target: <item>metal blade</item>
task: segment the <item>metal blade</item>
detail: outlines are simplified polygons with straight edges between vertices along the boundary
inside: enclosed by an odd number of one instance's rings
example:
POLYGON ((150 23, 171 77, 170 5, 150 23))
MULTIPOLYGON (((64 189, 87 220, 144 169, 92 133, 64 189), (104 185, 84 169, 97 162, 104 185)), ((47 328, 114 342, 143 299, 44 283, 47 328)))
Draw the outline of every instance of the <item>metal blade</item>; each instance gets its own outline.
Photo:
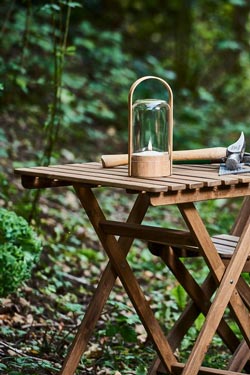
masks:
POLYGON ((235 170, 230 170, 227 168, 225 163, 223 163, 220 165, 219 172, 219 176, 222 175, 233 174, 250 173, 250 166, 249 164, 245 164, 243 163, 239 164, 240 167, 235 170))
POLYGON ((243 156, 245 149, 246 144, 245 137, 243 132, 241 132, 241 134, 239 138, 236 142, 229 146, 228 146, 227 150, 228 154, 239 153, 243 156))

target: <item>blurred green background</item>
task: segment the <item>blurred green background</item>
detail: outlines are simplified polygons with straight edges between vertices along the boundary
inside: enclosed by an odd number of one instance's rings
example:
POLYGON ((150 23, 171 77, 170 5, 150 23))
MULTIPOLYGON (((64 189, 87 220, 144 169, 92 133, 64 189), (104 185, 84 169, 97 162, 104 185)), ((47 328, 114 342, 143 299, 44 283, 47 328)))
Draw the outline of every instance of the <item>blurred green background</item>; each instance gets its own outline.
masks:
MULTIPOLYGON (((27 218, 39 233, 44 246, 43 253, 31 279, 17 293, 1 301, 0 338, 0 371, 5 375, 45 375, 57 373, 105 263, 106 258, 84 213, 79 216, 79 204, 71 189, 28 191, 22 188, 19 179, 12 174, 15 167, 57 163, 69 163, 100 160, 101 154, 127 152, 127 101, 129 88, 136 79, 145 75, 155 75, 164 79, 171 85, 174 96, 174 149, 188 149, 212 146, 226 146, 236 141, 243 130, 247 143, 246 151, 250 151, 250 77, 250 2, 246 0, 91 0, 80 1, 59 0, 1 0, 0 9, 0 205, 27 218)), ((142 328, 120 285, 115 285, 119 292, 112 294, 99 323, 96 336, 92 339, 88 352, 82 360, 78 373, 82 375, 121 374, 146 375, 146 364, 150 363, 156 354, 145 334, 137 340, 142 328), (127 314, 128 305, 131 315, 127 314)), ((143 286, 147 286, 153 306, 162 325, 166 320, 175 322, 188 297, 159 260, 148 252, 146 245, 136 241, 131 251, 129 260, 138 273, 143 286), (165 290, 172 290, 171 296, 164 297, 165 290)), ((205 202, 197 205, 210 233, 229 232, 238 205, 238 199, 205 202), (217 212, 221 214, 218 221, 217 212)), ((109 216, 127 217, 132 197, 121 196, 117 190, 101 189, 97 193, 105 213, 109 216)), ((179 227, 181 221, 176 210, 170 208, 163 210, 150 208, 148 221, 154 225, 179 227)), ((158 82, 149 82, 139 86, 137 94, 139 98, 164 97, 165 92, 158 82)), ((199 320, 184 344, 184 357, 190 348, 201 324, 199 320)), ((223 347, 218 350, 211 347, 219 365, 223 367, 228 355, 223 347)), ((190 263, 198 277, 205 277, 206 269, 199 261, 190 263)), ((209 352, 207 362, 213 361, 209 352)))
MULTIPOLYGON (((250 91, 249 21, 250 5, 247 0, 171 0, 167 1, 153 0, 88 0, 80 2, 62 0, 48 1, 3 1, 0 6, 0 13, 2 21, 0 32, 1 38, 0 80, 1 86, 1 128, 0 133, 1 157, 24 162, 47 162, 71 159, 82 161, 97 160, 102 153, 127 152, 127 97, 130 86, 138 78, 145 75, 156 75, 168 81, 174 92, 174 149, 229 145, 238 138, 240 131, 244 131, 248 141, 250 133, 249 123, 250 119, 249 103, 250 91)), ((143 84, 138 93, 141 98, 165 95, 159 84, 143 84)))

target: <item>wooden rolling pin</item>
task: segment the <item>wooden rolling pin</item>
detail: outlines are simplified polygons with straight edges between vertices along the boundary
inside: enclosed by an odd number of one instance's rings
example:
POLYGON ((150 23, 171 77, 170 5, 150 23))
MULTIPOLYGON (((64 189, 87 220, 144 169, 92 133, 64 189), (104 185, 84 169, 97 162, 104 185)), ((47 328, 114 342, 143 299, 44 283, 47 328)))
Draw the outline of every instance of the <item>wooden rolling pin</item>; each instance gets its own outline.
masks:
MULTIPOLYGON (((205 148, 201 149, 189 150, 173 151, 173 160, 176 161, 200 161, 205 160, 214 161, 218 161, 226 157, 227 153, 227 147, 215 147, 213 148, 205 148)), ((128 154, 115 154, 111 155, 101 155, 101 161, 104 168, 109 168, 117 166, 120 166, 128 164, 128 154)))

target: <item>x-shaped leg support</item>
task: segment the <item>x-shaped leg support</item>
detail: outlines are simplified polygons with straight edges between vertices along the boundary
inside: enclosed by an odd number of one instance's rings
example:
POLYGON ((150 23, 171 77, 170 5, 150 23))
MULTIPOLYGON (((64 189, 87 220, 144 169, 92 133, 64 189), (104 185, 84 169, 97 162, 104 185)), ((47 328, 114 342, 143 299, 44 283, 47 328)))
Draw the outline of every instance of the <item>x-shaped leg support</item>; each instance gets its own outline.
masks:
MULTIPOLYGON (((210 300, 217 287, 214 279, 210 272, 201 287, 199 286, 176 253, 176 250, 169 246, 150 243, 149 248, 153 253, 161 258, 187 292, 191 299, 181 315, 168 334, 167 339, 173 350, 175 350, 180 344, 188 330, 193 324, 200 313, 207 314, 211 305, 210 300)), ((240 361, 237 357, 237 367, 231 363, 229 369, 236 371, 241 371, 249 358, 249 353, 246 355, 247 350, 239 340, 223 318, 222 319, 217 330, 223 341, 232 353, 239 352, 239 347, 242 353, 244 349, 244 357, 240 361)), ((158 357, 154 362, 149 373, 151 375, 155 375, 161 367, 161 363, 158 357)), ((246 370, 250 371, 249 365, 247 365, 246 370)), ((249 292, 249 286, 244 286, 248 288, 248 294, 249 292)), ((239 287, 243 286, 241 282, 239 287)))
MULTIPOLYGON (((147 332, 155 344, 159 357, 166 368, 170 373, 172 364, 177 362, 170 347, 143 293, 140 288, 136 279, 126 259, 127 254, 134 239, 130 239, 123 237, 118 240, 112 235, 105 234, 100 225, 105 219, 104 215, 91 189, 76 185, 75 188, 77 195, 95 230, 110 260, 103 274, 80 327, 69 352, 65 360, 61 371, 61 375, 73 375, 76 369, 102 311, 116 280, 117 276, 120 278, 147 332)), ((140 223, 143 219, 149 205, 149 200, 147 194, 139 194, 134 206, 128 218, 128 222, 136 223, 140 223)))
POLYGON ((240 238, 236 249, 229 264, 226 269, 213 244, 196 209, 192 203, 178 205, 184 219, 197 243, 201 253, 206 261, 212 274, 219 286, 212 304, 207 315, 205 322, 197 339, 182 374, 185 375, 196 375, 198 372, 208 347, 220 323, 227 305, 229 304, 232 312, 249 347, 250 345, 250 316, 236 288, 240 276, 245 263, 249 255, 250 218, 247 219, 246 225, 240 238))
MULTIPOLYGON (((84 319, 62 368, 61 375, 73 375, 87 344, 102 310, 118 275, 143 324, 148 334, 153 341, 162 363, 169 374, 180 373, 180 367, 176 360, 169 342, 165 337, 127 261, 126 257, 133 240, 125 237, 117 240, 114 235, 105 233, 101 224, 105 221, 105 217, 91 189, 86 187, 76 185, 75 189, 78 197, 94 228, 110 260, 103 274, 94 296, 89 306, 84 319)), ((226 270, 212 242, 200 217, 192 203, 178 205, 183 217, 199 248, 201 253, 206 261, 215 280, 219 285, 215 298, 208 312, 204 325, 196 342, 182 374, 187 375, 196 375, 199 371, 204 356, 208 346, 217 329, 223 333, 226 328, 222 318, 228 302, 242 331, 248 347, 250 342, 250 318, 242 300, 235 288, 248 255, 248 240, 250 233, 250 218, 243 232, 236 251, 226 270)), ((128 222, 137 224, 142 221, 150 202, 147 194, 140 194, 128 218, 128 222)), ((235 339, 233 346, 238 344, 235 339)))

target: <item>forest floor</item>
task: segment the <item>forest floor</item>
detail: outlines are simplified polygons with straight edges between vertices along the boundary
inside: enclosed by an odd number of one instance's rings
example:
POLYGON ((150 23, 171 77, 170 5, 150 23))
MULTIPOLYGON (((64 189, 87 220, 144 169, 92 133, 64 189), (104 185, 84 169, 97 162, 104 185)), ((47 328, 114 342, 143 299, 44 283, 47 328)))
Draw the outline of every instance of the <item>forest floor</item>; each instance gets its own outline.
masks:
MULTIPOLYGON (((107 259, 83 211, 79 215, 80 205, 71 188, 58 188, 41 191, 38 214, 32 224, 43 241, 43 251, 39 262, 34 269, 31 278, 14 294, 0 300, 0 375, 50 375, 59 373, 64 358, 82 319, 101 274, 107 264, 107 259)), ((88 375, 100 374, 146 374, 145 366, 153 360, 155 353, 142 325, 118 279, 98 323, 96 329, 76 374, 88 375)), ((31 139, 37 140, 24 124, 23 129, 28 137, 23 138, 22 125, 17 128, 10 117, 1 119, 5 126, 5 132, 0 136, 1 150, 1 187, 0 204, 28 218, 35 192, 24 190, 18 176, 14 176, 13 168, 28 165, 34 156, 31 152, 31 139)), ((163 266, 148 251, 145 244, 137 241, 131 250, 130 261, 137 271, 140 282, 143 287, 149 285, 154 299, 153 305, 167 306, 168 301, 164 301, 161 293, 169 283, 166 272, 161 272, 163 266)), ((114 217, 125 218, 135 197, 122 198, 118 190, 100 189, 99 196, 106 215, 114 217)), ((72 162, 72 153, 64 151, 63 162, 72 162)), ((172 311, 175 315, 178 310, 177 304, 173 303, 172 311)))
MULTIPOLYGON (((36 220, 31 222, 43 241, 43 251, 39 262, 34 269, 31 278, 14 294, 0 300, 0 375, 53 375, 59 372, 68 349, 76 333, 100 277, 107 263, 107 258, 88 220, 71 188, 42 189, 39 201, 39 209, 36 220)), ((77 375, 125 374, 136 375, 145 375, 156 354, 151 342, 120 282, 118 280, 106 304, 87 349, 78 367, 77 375)), ((147 248, 147 244, 140 241, 135 241, 129 254, 128 259, 165 333, 176 320, 186 304, 187 298, 186 294, 159 259, 151 254, 147 248), (170 325, 165 327, 166 319, 170 325)), ((5 134, 0 132, 1 158, 1 189, 0 204, 28 218, 35 192, 24 190, 18 177, 13 175, 13 168, 28 165, 34 156, 30 151, 35 148, 30 139, 38 140, 31 132, 28 137, 23 138, 22 123, 16 131, 11 118, 3 118, 2 122, 6 124, 5 134)), ((121 195, 118 189, 98 189, 97 194, 103 209, 108 218, 125 220, 135 197, 121 195)), ((151 208, 145 222, 156 225, 166 225, 170 223, 172 228, 180 228, 182 221, 176 210, 171 208, 163 210, 151 208)), ((184 360, 203 321, 200 315, 182 346, 183 355, 178 354, 180 360, 184 360)), ((206 360, 209 366, 212 360, 209 355, 214 354, 221 368, 228 355, 222 345, 219 358, 213 344, 206 360)), ((192 268, 201 281, 206 275, 206 269, 201 261, 192 262, 192 268)), ((64 150, 62 162, 73 162, 72 153, 64 150)), ((208 213, 210 224, 214 225, 212 216, 208 213)), ((221 344, 217 337, 214 344, 221 344)), ((23 131, 28 131, 24 124, 23 131)), ((230 211, 232 207, 225 208, 230 211)))

